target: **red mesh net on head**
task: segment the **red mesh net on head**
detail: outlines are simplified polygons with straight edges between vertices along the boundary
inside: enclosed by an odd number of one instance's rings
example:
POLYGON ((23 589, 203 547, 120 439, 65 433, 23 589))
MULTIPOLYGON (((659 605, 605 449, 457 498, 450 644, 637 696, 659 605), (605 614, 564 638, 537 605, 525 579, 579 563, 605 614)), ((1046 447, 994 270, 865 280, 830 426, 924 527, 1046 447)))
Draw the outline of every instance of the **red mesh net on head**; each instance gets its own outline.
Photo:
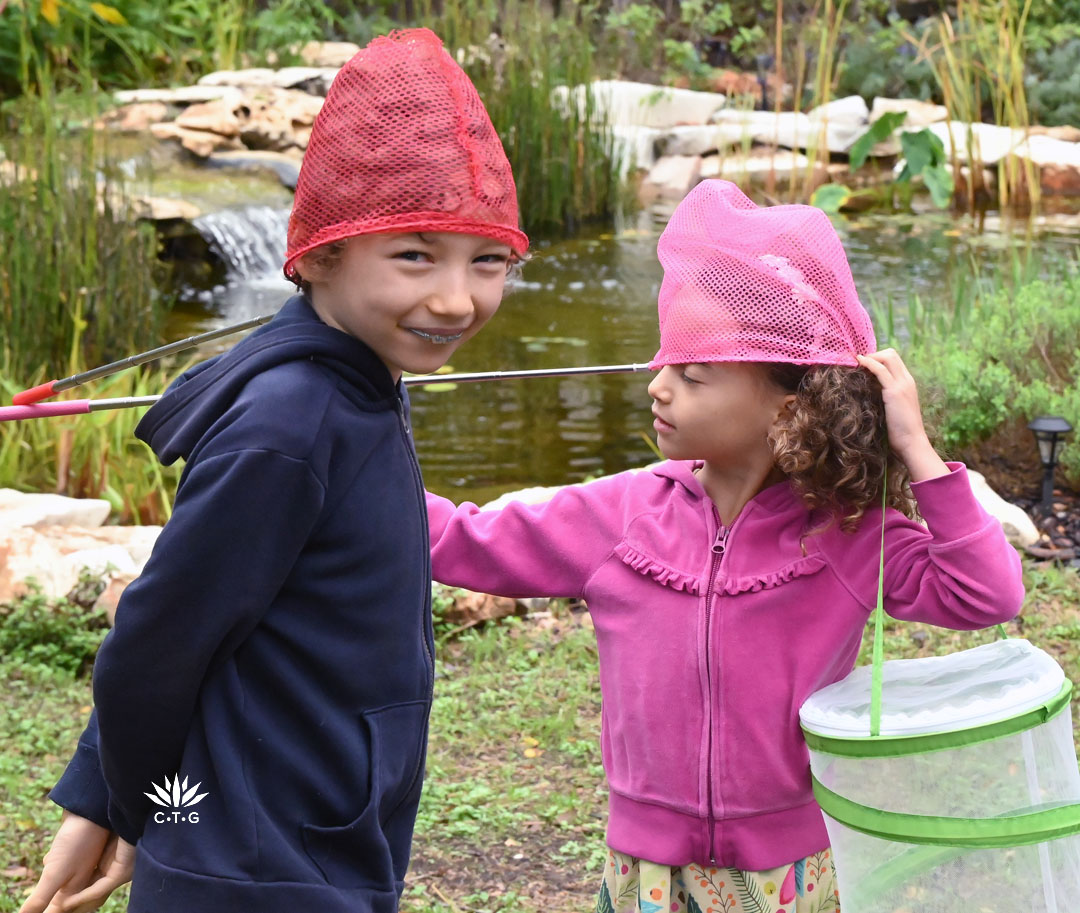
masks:
POLYGON ((503 242, 522 255, 529 241, 519 229, 516 190, 508 160, 474 85, 443 47, 439 38, 428 29, 409 29, 378 38, 351 58, 336 76, 314 125, 301 169, 289 223, 285 275, 295 281, 295 259, 315 247, 359 234, 426 231, 476 234, 503 242))
POLYGON ((841 242, 824 212, 808 205, 757 206, 728 181, 709 180, 699 183, 676 208, 658 243, 658 255, 665 272, 659 295, 660 348, 649 367, 699 362, 740 361, 857 365, 854 355, 876 351, 876 343, 869 316, 859 300, 841 242))

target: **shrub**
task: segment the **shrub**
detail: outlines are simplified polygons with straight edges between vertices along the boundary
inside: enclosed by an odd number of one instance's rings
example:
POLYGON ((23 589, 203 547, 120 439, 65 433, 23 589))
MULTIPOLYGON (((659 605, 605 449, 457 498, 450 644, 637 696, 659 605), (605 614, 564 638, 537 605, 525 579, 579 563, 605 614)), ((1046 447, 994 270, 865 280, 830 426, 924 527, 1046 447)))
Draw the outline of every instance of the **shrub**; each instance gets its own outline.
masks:
MULTIPOLYGON (((937 429, 941 444, 951 452, 985 439, 1019 414, 1027 420, 1041 414, 1061 415, 1080 432, 1080 388, 1076 385, 1080 366, 1080 264, 1071 261, 1060 278, 1027 280, 1013 289, 1001 285, 985 296, 976 288, 968 289, 963 299, 932 311, 917 303, 909 312, 907 359, 913 372, 927 389, 924 405, 928 423, 937 429)), ((1070 485, 1080 488, 1080 444, 1077 433, 1067 437, 1060 459, 1061 471, 1070 485)), ((883 336, 898 344, 900 334, 891 327, 883 336)))
POLYGON ((1032 121, 1045 125, 1080 124, 1080 38, 1075 38, 1057 48, 1035 50, 1029 59, 1025 82, 1032 121))
POLYGON ((79 676, 89 671, 98 649, 108 630, 107 616, 103 610, 94 610, 92 606, 104 584, 84 575, 68 598, 52 599, 45 597, 36 582, 28 581, 29 593, 11 602, 0 603, 0 653, 8 660, 43 665, 79 676))

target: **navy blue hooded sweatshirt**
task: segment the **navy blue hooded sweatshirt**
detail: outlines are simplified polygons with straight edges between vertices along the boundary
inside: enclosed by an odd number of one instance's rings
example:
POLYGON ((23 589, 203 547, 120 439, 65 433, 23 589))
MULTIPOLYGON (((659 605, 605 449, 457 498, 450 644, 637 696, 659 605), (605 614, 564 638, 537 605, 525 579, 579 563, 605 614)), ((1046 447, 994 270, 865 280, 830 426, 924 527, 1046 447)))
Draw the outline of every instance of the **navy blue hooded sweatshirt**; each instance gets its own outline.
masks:
POLYGON ((422 483, 409 428, 407 398, 377 356, 360 341, 321 322, 303 295, 295 297, 266 325, 225 353, 183 375, 141 421, 137 431, 164 463, 186 459, 173 511, 141 576, 126 590, 94 667, 95 710, 75 757, 51 795, 61 806, 110 827, 138 847, 129 910, 135 913, 297 913, 390 913, 398 908, 421 787, 433 677, 429 545, 422 483), (182 803, 155 804, 147 795, 179 774, 182 803), (206 796, 185 807, 182 794, 206 796))

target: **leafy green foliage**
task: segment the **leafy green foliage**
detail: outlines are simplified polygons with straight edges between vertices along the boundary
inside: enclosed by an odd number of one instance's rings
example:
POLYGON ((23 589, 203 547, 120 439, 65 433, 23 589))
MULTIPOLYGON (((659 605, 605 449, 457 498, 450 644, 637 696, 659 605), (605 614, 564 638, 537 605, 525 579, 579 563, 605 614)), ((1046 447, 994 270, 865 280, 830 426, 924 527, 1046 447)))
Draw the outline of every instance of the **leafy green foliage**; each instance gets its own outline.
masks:
MULTIPOLYGON (((936 94, 937 88, 932 69, 926 61, 919 56, 915 47, 907 38, 908 24, 899 19, 883 26, 875 21, 863 29, 856 25, 849 30, 838 73, 836 91, 839 96, 859 94, 868 101, 877 96, 913 98, 926 101, 936 94)), ((925 29, 925 24, 912 28, 917 35, 925 29)))
POLYGON ((1080 125, 1080 38, 1074 38, 1061 46, 1036 50, 1029 58, 1025 84, 1031 116, 1034 122, 1047 125, 1059 125, 1063 124, 1080 125))
POLYGON ((195 80, 213 70, 296 61, 290 49, 328 36, 343 23, 333 5, 317 0, 278 0, 265 4, 250 0, 163 0, 159 3, 147 3, 142 0, 112 0, 111 4, 78 0, 51 3, 34 0, 13 0, 0 17, 0 97, 10 97, 28 89, 39 91, 45 87, 43 76, 59 89, 69 84, 77 85, 88 71, 105 88, 195 80))
MULTIPOLYGON (((0 423, 0 486, 26 491, 53 491, 76 497, 102 498, 110 502, 115 519, 122 523, 164 523, 169 516, 182 465, 162 466, 145 444, 134 437, 134 428, 143 415, 143 409, 119 409, 45 420, 0 423)), ((172 375, 163 367, 144 367, 112 376, 95 384, 95 395, 102 398, 140 396, 162 392, 172 375)), ((0 374, 0 398, 9 403, 16 392, 45 379, 39 375, 17 379, 0 374)))
POLYGON ((864 164, 873 146, 886 140, 903 124, 907 117, 906 112, 887 112, 875 120, 864 134, 856 140, 849 151, 850 167, 851 171, 855 171, 864 164))
POLYGON ((901 133, 900 140, 906 164, 897 179, 899 183, 909 182, 916 176, 921 176, 936 206, 944 208, 951 202, 954 190, 954 182, 942 140, 925 127, 923 130, 913 133, 901 133))
POLYGON ((845 185, 834 183, 827 183, 816 188, 811 197, 810 204, 817 207, 830 214, 836 214, 848 202, 852 195, 852 190, 845 185))
POLYGON ((500 4, 471 0, 436 5, 424 0, 416 23, 430 26, 457 54, 483 100, 513 168, 525 230, 573 230, 584 221, 609 218, 625 200, 613 133, 589 90, 561 105, 552 100, 565 87, 586 87, 594 80, 596 48, 591 38, 600 21, 596 6, 585 0, 565 0, 557 17, 544 5, 520 0, 507 0, 500 4), (512 42, 499 39, 500 35, 512 36, 512 42))
MULTIPOLYGON (((28 379, 41 370, 53 378, 76 372, 86 364, 99 364, 156 343, 171 299, 155 291, 168 274, 157 258, 158 241, 152 224, 137 220, 117 168, 110 166, 92 131, 70 132, 63 127, 64 110, 47 80, 40 95, 34 89, 0 110, 0 158, 8 160, 0 171, 0 235, 6 240, 0 263, 0 319, 5 331, 0 343, 0 371, 28 379)), ((89 118, 95 111, 93 94, 87 86, 81 109, 71 113, 89 118)))
MULTIPOLYGON (((954 191, 952 172, 941 140, 927 128, 917 132, 900 133, 900 142, 905 159, 902 171, 891 185, 854 191, 842 184, 825 184, 815 189, 810 202, 829 213, 836 213, 858 198, 863 204, 892 206, 898 193, 905 205, 910 201, 912 180, 917 177, 922 179, 936 206, 944 208, 951 203, 954 191)), ((864 164, 873 146, 889 137, 907 119, 904 112, 891 112, 880 116, 850 149, 850 168, 852 172, 864 164)))
MULTIPOLYGON (((1058 414, 1080 429, 1080 396, 1075 379, 1080 373, 1080 264, 1072 260, 1063 267, 1064 275, 1052 282, 1042 279, 1023 281, 1014 288, 1000 284, 987 293, 976 285, 962 289, 956 300, 929 305, 916 298, 909 302, 905 344, 895 326, 881 326, 881 341, 903 346, 913 371, 927 389, 923 410, 946 450, 952 452, 983 439, 1019 415, 1028 420, 1040 414, 1058 414)), ((1061 469, 1072 485, 1080 484, 1080 442, 1070 434, 1061 453, 1061 469)))
POLYGON ((83 581, 69 599, 50 600, 43 595, 40 588, 31 581, 29 593, 10 603, 0 603, 0 654, 11 661, 39 664, 77 675, 87 672, 108 629, 108 622, 104 611, 91 608, 104 585, 97 581, 83 581))

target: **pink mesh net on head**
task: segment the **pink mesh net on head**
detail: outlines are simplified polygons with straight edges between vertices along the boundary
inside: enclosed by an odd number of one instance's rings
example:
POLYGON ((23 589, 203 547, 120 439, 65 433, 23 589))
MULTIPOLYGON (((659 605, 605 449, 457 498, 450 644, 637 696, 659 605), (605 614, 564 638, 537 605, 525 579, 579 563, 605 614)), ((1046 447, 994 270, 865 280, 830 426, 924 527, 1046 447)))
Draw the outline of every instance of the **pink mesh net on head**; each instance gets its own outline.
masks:
POLYGON ((516 190, 508 160, 474 85, 443 48, 440 39, 428 29, 410 29, 377 38, 350 59, 337 75, 314 125, 301 169, 289 223, 285 275, 295 281, 295 260, 319 245, 361 234, 428 231, 474 234, 504 242, 521 255, 528 249, 528 238, 519 230, 516 190))
POLYGON ((757 206, 729 181, 707 180, 697 185, 675 210, 658 243, 658 255, 665 272, 659 295, 660 348, 649 367, 721 360, 857 366, 854 356, 877 350, 869 315, 860 303, 841 242, 826 215, 815 207, 801 205, 757 206))

